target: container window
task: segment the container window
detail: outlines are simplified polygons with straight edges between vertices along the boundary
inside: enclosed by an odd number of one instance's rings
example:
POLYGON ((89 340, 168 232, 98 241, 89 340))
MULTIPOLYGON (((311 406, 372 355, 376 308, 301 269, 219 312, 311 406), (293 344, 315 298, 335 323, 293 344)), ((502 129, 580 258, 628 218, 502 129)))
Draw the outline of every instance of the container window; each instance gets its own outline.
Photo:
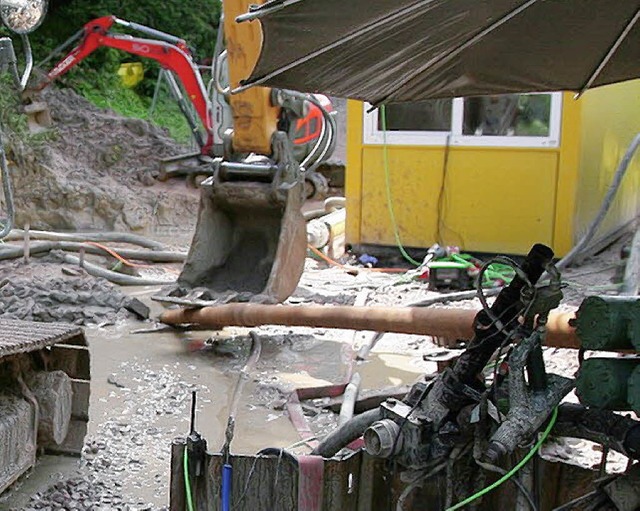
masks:
MULTIPOLYGON (((388 131, 450 131, 451 127, 452 99, 437 99, 408 104, 393 104, 386 107, 386 122, 388 131)), ((378 129, 382 131, 382 116, 378 114, 378 129)))
POLYGON ((552 93, 516 94, 467 98, 441 99, 405 104, 394 104, 386 106, 386 133, 382 128, 382 119, 378 110, 367 112, 371 107, 365 103, 363 143, 368 144, 415 145, 457 145, 503 147, 559 147, 562 104, 562 93, 552 93))

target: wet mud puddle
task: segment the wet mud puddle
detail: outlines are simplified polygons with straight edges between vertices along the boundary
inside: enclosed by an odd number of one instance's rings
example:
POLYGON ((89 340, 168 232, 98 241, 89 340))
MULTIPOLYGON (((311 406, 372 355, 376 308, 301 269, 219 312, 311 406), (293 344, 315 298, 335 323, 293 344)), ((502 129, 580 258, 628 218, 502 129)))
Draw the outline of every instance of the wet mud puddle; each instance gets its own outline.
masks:
MULTIPOLYGON (((111 326, 85 328, 92 357, 92 386, 89 429, 82 460, 44 456, 36 469, 0 501, 0 509, 48 509, 35 505, 31 497, 58 481, 76 480, 75 486, 60 484, 64 495, 75 496, 80 502, 94 499, 94 506, 85 509, 161 509, 167 505, 169 489, 170 445, 175 437, 188 435, 192 389, 198 396, 196 428, 207 440, 210 452, 222 448, 231 395, 250 350, 249 329, 231 328, 222 331, 131 333, 152 324, 127 321, 111 326), (85 481, 92 488, 93 494, 83 495, 85 481)), ((353 352, 349 346, 354 332, 303 328, 265 327, 257 330, 262 340, 262 354, 250 380, 245 385, 236 418, 235 436, 231 448, 235 453, 254 453, 266 447, 288 447, 300 439, 285 411, 287 392, 295 388, 342 383, 347 377, 353 352)), ((363 388, 378 388, 411 383, 428 369, 418 354, 395 353, 381 345, 366 362, 353 366, 363 377, 363 388)), ((336 417, 332 412, 324 411, 309 419, 319 436, 335 427, 336 417)), ((125 289, 152 307, 152 317, 160 312, 161 307, 149 299, 156 289, 125 289)), ((43 502, 51 497, 51 488, 41 497, 43 502)))

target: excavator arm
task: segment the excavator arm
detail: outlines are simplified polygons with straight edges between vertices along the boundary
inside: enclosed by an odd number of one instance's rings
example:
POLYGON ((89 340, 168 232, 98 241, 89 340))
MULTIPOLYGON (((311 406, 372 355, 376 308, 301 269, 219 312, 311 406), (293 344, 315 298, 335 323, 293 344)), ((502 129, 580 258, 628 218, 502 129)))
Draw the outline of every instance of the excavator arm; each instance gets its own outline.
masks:
POLYGON ((188 96, 194 107, 201 122, 207 133, 202 149, 202 154, 209 155, 213 144, 213 128, 209 104, 205 87, 200 74, 192 59, 191 53, 184 41, 174 37, 174 42, 140 38, 127 35, 110 33, 111 27, 116 23, 132 26, 137 29, 146 29, 151 34, 169 36, 161 32, 120 20, 114 16, 105 16, 86 23, 80 33, 80 41, 74 49, 64 58, 46 75, 46 79, 41 88, 63 75, 99 48, 104 47, 114 48, 159 62, 162 67, 174 72, 180 79, 188 96))

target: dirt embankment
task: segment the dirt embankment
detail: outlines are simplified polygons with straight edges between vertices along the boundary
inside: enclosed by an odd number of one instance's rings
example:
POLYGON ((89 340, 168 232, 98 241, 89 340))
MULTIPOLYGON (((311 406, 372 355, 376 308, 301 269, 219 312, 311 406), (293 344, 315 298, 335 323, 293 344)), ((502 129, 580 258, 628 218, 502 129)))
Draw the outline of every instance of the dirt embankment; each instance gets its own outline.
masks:
POLYGON ((187 149, 174 142, 164 130, 146 121, 121 117, 110 111, 98 108, 69 89, 59 90, 51 87, 41 95, 50 108, 53 124, 46 142, 38 144, 12 144, 8 152, 13 163, 11 167, 15 195, 16 225, 21 227, 28 222, 33 228, 59 230, 116 230, 149 233, 172 229, 176 226, 191 227, 196 221, 198 202, 198 191, 186 188, 183 182, 160 183, 154 179, 161 159, 185 153, 187 149))

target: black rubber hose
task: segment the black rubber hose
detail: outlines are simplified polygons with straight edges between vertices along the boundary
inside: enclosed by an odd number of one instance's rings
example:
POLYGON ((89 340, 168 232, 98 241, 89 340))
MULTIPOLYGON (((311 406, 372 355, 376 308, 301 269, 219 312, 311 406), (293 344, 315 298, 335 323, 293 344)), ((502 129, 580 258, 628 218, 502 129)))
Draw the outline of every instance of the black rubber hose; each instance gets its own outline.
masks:
POLYGON ((312 451, 311 455, 320 455, 324 458, 331 458, 343 448, 361 436, 369 426, 382 418, 382 416, 380 408, 375 408, 354 417, 350 420, 339 427, 322 440, 318 446, 312 451))
POLYGON ((559 406, 558 417, 553 432, 555 436, 585 439, 604 445, 633 459, 640 459, 640 422, 629 417, 606 410, 590 409, 578 404, 564 403, 559 406))
POLYGON ((298 461, 296 457, 291 453, 285 449, 272 447, 268 447, 259 451, 257 455, 268 456, 274 456, 278 457, 281 456, 293 465, 293 466, 298 467, 298 461))
MULTIPOLYGON (((522 289, 529 284, 522 278, 517 273, 512 282, 500 292, 490 309, 491 315, 484 310, 480 311, 477 315, 474 322, 475 336, 464 353, 459 357, 454 367, 454 373, 460 381, 468 385, 472 384, 476 379, 477 374, 486 366, 494 352, 500 347, 506 338, 506 334, 495 325, 492 318, 498 318, 508 331, 514 328, 523 306, 520 299, 522 289)), ((552 261, 554 254, 550 248, 541 244, 536 244, 531 249, 521 267, 531 284, 535 284, 544 272, 546 265, 552 261)))

